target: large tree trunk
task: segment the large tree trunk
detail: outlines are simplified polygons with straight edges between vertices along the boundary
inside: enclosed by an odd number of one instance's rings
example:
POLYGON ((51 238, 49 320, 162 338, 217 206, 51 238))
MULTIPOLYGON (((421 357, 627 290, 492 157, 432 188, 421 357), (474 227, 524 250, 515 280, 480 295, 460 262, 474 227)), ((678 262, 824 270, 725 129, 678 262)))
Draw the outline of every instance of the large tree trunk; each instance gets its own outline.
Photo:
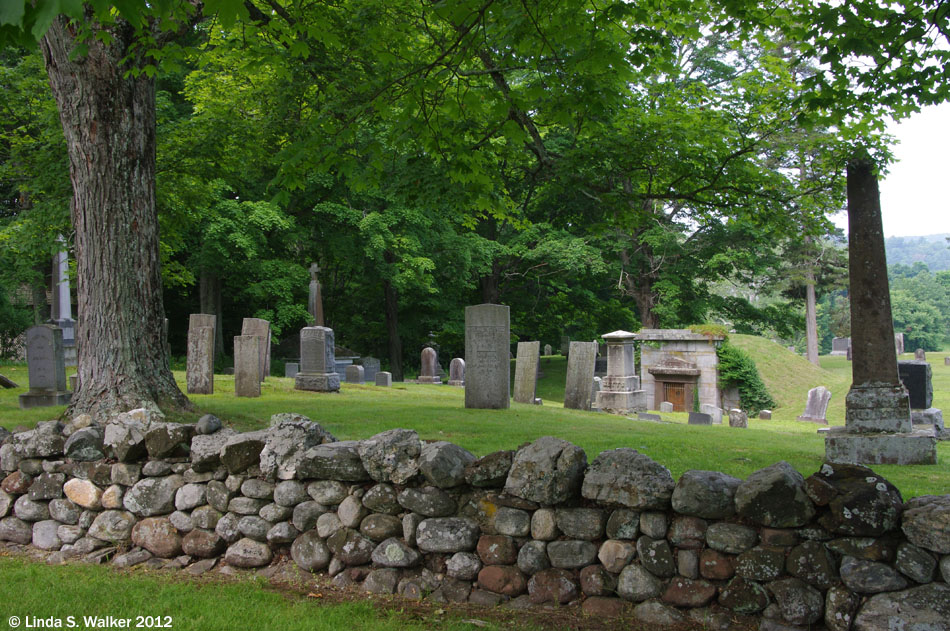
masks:
POLYGON ((41 43, 52 90, 59 109, 70 161, 70 173, 74 194, 71 211, 75 234, 77 270, 77 343, 80 390, 74 396, 67 414, 89 413, 99 418, 137 407, 188 408, 192 406, 174 382, 166 354, 157 211, 155 203, 155 82, 143 75, 137 78, 123 76, 130 67, 119 64, 128 55, 134 39, 133 29, 122 20, 108 30, 114 42, 107 46, 93 37, 86 40, 88 54, 70 59, 77 31, 62 17, 56 19, 41 43))
POLYGON ((811 268, 806 273, 806 356, 807 360, 817 366, 819 365, 818 341, 816 307, 815 282, 814 272, 811 268))
POLYGON ((491 273, 484 275, 479 278, 479 283, 482 303, 491 304, 500 304, 500 291, 501 267, 498 262, 493 262, 491 273))
POLYGON ((395 381, 402 381, 404 377, 403 372, 402 344, 398 328, 398 292, 387 279, 383 281, 385 304, 385 313, 388 338, 388 345, 390 364, 390 371, 395 381))
POLYGON ((624 273, 622 277, 623 287, 623 293, 630 296, 637 307, 640 317, 642 328, 659 328, 659 320, 653 309, 656 303, 657 296, 653 290, 653 275, 641 271, 634 275, 631 271, 633 261, 628 251, 625 249, 620 252, 621 261, 624 267, 624 273))
POLYGON ((222 321, 222 307, 221 284, 220 278, 214 272, 202 267, 199 278, 199 300, 201 313, 215 315, 215 357, 217 361, 224 357, 225 351, 222 321))

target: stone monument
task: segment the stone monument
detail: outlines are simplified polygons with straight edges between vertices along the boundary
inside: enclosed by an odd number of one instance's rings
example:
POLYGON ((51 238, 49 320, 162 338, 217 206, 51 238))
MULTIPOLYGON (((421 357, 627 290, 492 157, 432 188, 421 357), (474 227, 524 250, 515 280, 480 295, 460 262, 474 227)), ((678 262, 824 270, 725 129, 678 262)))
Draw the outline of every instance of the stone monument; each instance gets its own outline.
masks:
POLYGON ((728 411, 729 426, 739 428, 748 428, 748 415, 740 409, 734 408, 728 411))
POLYGON ((552 348, 550 344, 545 344, 544 347, 544 356, 548 356, 552 355, 552 348))
POLYGON ((904 333, 895 333, 895 349, 898 356, 905 352, 904 345, 904 333))
POLYGON ((489 303, 465 307, 465 407, 477 409, 506 409, 510 407, 510 331, 509 306, 489 303))
POLYGON ((597 345, 591 342, 570 342, 567 356, 568 360, 565 389, 564 407, 573 409, 590 410, 592 405, 592 386, 594 375, 597 345))
POLYGON ((63 352, 66 365, 75 366, 77 362, 77 355, 75 335, 75 322, 72 318, 71 309, 71 297, 69 276, 68 253, 65 240, 61 235, 56 240, 61 246, 61 250, 54 255, 52 264, 51 323, 63 330, 63 352))
POLYGON ((375 386, 388 387, 392 386, 392 373, 387 371, 378 371, 375 376, 375 386))
POLYGON ((898 371, 899 379, 908 392, 910 408, 914 410, 923 410, 931 407, 933 399, 932 370, 931 365, 925 361, 912 360, 914 361, 898 361, 898 371))
POLYGON ((299 370, 299 362, 285 362, 285 377, 290 378, 294 378, 298 374, 299 370))
POLYGON ((919 348, 915 350, 914 356, 914 360, 921 362, 926 361, 926 354, 924 349, 919 348))
POLYGON ((460 387, 464 386, 465 372, 465 360, 461 358, 453 358, 450 363, 449 372, 449 378, 448 385, 453 386, 460 387))
POLYGON ((832 349, 829 355, 838 356, 846 356, 851 345, 851 337, 836 337, 832 339, 832 349))
POLYGON ((320 268, 317 263, 312 263, 309 269, 311 275, 311 279, 309 287, 308 306, 308 311, 314 319, 315 326, 320 327, 325 326, 321 289, 321 285, 318 279, 318 275, 320 268))
POLYGON ((721 425, 723 421, 723 409, 716 405, 707 403, 704 403, 700 405, 699 412, 709 415, 711 419, 711 423, 717 425, 721 425))
POLYGON ((186 372, 186 386, 188 394, 213 394, 214 347, 216 315, 207 314, 190 314, 189 321, 186 372))
POLYGON ((259 340, 259 352, 260 380, 264 381, 266 377, 270 375, 271 335, 271 329, 269 321, 258 318, 244 318, 242 324, 242 336, 257 336, 259 340))
POLYGON ((719 407, 721 400, 719 387, 718 356, 715 347, 723 340, 723 336, 700 334, 687 329, 643 329, 636 334, 636 340, 652 343, 640 345, 641 356, 640 379, 641 387, 647 394, 647 409, 656 409, 660 402, 669 402, 673 404, 675 413, 696 410, 694 402, 719 407))
POLYGON ((802 415, 798 416, 796 420, 823 424, 827 424, 826 415, 827 409, 831 396, 831 392, 823 386, 819 386, 809 390, 807 397, 805 410, 802 415))
POLYGON ((19 406, 24 409, 38 407, 64 405, 69 404, 73 393, 67 391, 63 345, 63 330, 51 325, 37 325, 26 330, 26 354, 28 366, 29 391, 19 396, 19 406))
POLYGON ((833 463, 874 464, 936 464, 936 437, 933 430, 913 430, 908 395, 898 377, 896 354, 877 177, 870 159, 853 159, 847 166, 847 186, 849 231, 849 260, 852 348, 852 386, 846 398, 846 427, 832 427, 825 435, 826 460, 833 463))
POLYGON ((335 359, 334 332, 331 328, 315 326, 302 328, 300 335, 300 351, 301 355, 300 370, 295 377, 295 389, 320 392, 338 392, 340 388, 340 381, 339 374, 335 372, 335 359))
POLYGON ((624 415, 646 410, 646 394, 639 386, 640 381, 636 373, 634 340, 636 334, 619 330, 601 336, 606 342, 606 351, 607 359, 606 374, 602 379, 602 387, 596 398, 596 405, 601 411, 624 415))
POLYGON ((379 359, 372 357, 366 357, 361 359, 361 364, 364 371, 363 376, 363 380, 368 383, 375 383, 375 375, 379 372, 381 364, 379 359))
POLYGON ((438 374, 438 355, 436 350, 431 347, 425 347, 421 353, 421 367, 419 376, 417 382, 424 384, 441 384, 441 379, 438 374))
POLYGON ((694 412, 690 411, 688 415, 688 425, 713 425, 713 419, 711 415, 701 412, 694 412))
POLYGON ((241 397, 261 397, 261 338, 257 335, 242 335, 234 337, 234 363, 235 395, 241 397))
POLYGON ((513 397, 516 402, 531 404, 540 404, 541 400, 536 397, 536 387, 537 383, 540 341, 518 342, 513 397))
POLYGON ((362 384, 364 381, 365 370, 363 366, 352 364, 345 367, 345 382, 349 384, 362 384))

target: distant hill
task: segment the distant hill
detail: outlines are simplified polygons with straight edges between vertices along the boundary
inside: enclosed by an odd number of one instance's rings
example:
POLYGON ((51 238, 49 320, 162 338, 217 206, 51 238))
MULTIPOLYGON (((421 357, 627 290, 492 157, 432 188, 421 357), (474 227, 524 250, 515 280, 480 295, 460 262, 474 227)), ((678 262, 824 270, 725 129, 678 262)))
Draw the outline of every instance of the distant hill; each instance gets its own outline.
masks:
POLYGON ((925 263, 932 272, 950 270, 950 249, 947 240, 950 234, 944 234, 904 237, 889 237, 885 239, 886 256, 888 265, 901 264, 910 266, 919 261, 925 263))

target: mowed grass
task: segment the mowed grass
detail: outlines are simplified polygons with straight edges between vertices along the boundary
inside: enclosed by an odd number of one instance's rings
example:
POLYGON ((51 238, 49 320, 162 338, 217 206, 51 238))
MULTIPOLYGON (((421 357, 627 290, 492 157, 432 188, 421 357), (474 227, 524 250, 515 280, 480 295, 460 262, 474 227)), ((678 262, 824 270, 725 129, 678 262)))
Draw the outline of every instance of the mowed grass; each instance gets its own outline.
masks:
POLYGON ((478 625, 441 615, 434 619, 392 611, 381 611, 366 600, 328 604, 321 603, 319 599, 264 588, 265 582, 252 576, 231 581, 187 580, 180 576, 150 572, 138 568, 128 571, 116 571, 109 567, 74 564, 51 566, 15 558, 0 558, 0 628, 13 628, 9 618, 16 615, 20 620, 19 628, 27 628, 27 616, 60 619, 64 628, 69 628, 68 617, 74 616, 75 628, 86 629, 83 616, 112 617, 132 620, 128 628, 136 628, 136 616, 151 616, 167 628, 176 631, 232 631, 240 629, 262 629, 286 631, 337 631, 341 630, 414 631, 436 628, 446 631, 460 631, 480 628, 499 629, 497 625, 478 620, 478 625))
MULTIPOLYGON (((545 404, 538 406, 513 403, 509 410, 466 410, 462 388, 405 383, 396 384, 391 388, 346 384, 335 394, 294 391, 292 378, 269 377, 263 385, 261 398, 235 398, 233 376, 215 375, 215 394, 190 396, 200 412, 173 418, 180 421, 193 421, 209 411, 240 431, 264 427, 275 412, 297 412, 321 423, 340 439, 361 439, 394 427, 415 429, 424 440, 449 440, 480 456, 497 450, 514 449, 545 434, 560 437, 584 448, 590 461, 603 450, 631 446, 668 467, 676 478, 688 469, 718 470, 742 478, 759 469, 784 459, 806 476, 817 471, 824 459, 824 444, 817 425, 794 420, 803 411, 808 388, 823 384, 833 390, 828 420, 834 425, 844 425, 844 400, 850 381, 850 366, 845 358, 823 357, 821 369, 768 340, 735 334, 732 341, 752 354, 769 389, 778 403, 772 420, 750 419, 747 431, 722 426, 689 426, 686 414, 664 414, 665 423, 644 422, 618 416, 562 408, 566 360, 557 356, 541 358, 543 376, 537 390, 545 404)), ((892 481, 907 496, 950 493, 950 443, 939 443, 937 466, 878 465, 875 470, 892 481)), ((9 428, 56 417, 63 408, 20 411, 15 396, 26 389, 0 391, 0 424, 9 428)), ((943 354, 932 354, 936 407, 950 407, 950 367, 943 366, 943 354)), ((25 366, 4 366, 0 372, 24 385, 26 381, 25 366)), ((184 372, 175 372, 180 385, 184 389, 184 372)))

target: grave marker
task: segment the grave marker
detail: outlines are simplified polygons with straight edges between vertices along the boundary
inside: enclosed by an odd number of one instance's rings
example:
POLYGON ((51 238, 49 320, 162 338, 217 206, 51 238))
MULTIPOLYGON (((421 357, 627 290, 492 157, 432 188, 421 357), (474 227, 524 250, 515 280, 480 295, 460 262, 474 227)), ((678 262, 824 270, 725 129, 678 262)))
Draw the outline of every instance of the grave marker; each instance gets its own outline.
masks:
POLYGON ((914 361, 926 361, 926 354, 923 348, 918 348, 915 351, 914 361))
POLYGON ((295 377, 295 389, 322 392, 338 392, 340 388, 340 381, 339 374, 335 372, 335 358, 334 335, 333 330, 327 327, 306 327, 301 330, 300 337, 300 352, 301 356, 300 371, 295 377))
POLYGON ((688 420, 688 424, 693 425, 713 425, 713 419, 711 415, 706 413, 698 412, 689 412, 688 420))
POLYGON ((723 410, 718 406, 711 404, 701 404, 699 411, 710 416, 712 420, 712 424, 722 424, 723 410))
POLYGON ((375 377, 380 369, 380 360, 373 357, 364 357, 361 361, 364 371, 363 378, 364 382, 375 382, 375 377))
POLYGON ((602 379, 602 389, 596 396, 596 406, 603 411, 620 415, 647 410, 646 393, 639 387, 640 381, 636 374, 634 341, 636 334, 624 331, 615 331, 602 336, 606 341, 606 358, 605 375, 602 379))
POLYGON ((264 381, 266 377, 270 375, 271 335, 271 329, 269 321, 258 318, 244 318, 242 324, 242 336, 254 336, 258 337, 259 343, 259 354, 260 380, 264 381))
POLYGON ((60 328, 50 325, 38 325, 26 330, 26 352, 28 368, 29 391, 19 396, 19 404, 22 409, 69 404, 73 394, 66 389, 65 363, 63 341, 63 332, 60 328))
POLYGON ((392 376, 391 372, 385 371, 378 371, 375 376, 375 386, 388 387, 392 386, 392 376))
POLYGON ((565 389, 564 408, 590 410, 592 403, 592 384, 594 377, 596 354, 596 344, 591 342, 570 342, 568 353, 568 362, 565 389))
POLYGON ((243 335, 234 337, 234 361, 235 395, 241 397, 259 397, 261 393, 261 337, 256 335, 243 335))
POLYGON ((662 413, 671 413, 674 411, 674 407, 673 403, 666 401, 662 401, 659 406, 659 411, 662 413))
POLYGON ((441 384, 441 379, 438 375, 439 368, 437 351, 431 347, 425 347, 421 353, 421 367, 420 374, 418 378, 418 383, 435 384, 441 384))
POLYGON ((345 382, 351 384, 362 384, 364 380, 364 367, 359 365, 348 365, 345 369, 345 382))
POLYGON ((923 410, 931 407, 933 399, 932 370, 931 365, 927 362, 914 360, 912 361, 898 361, 898 372, 900 380, 908 392, 911 410, 923 410))
POLYGON ((186 386, 188 394, 213 394, 214 345, 216 316, 208 314, 190 314, 189 321, 186 372, 186 386))
POLYGON ((510 330, 509 307, 490 303, 465 307, 465 407, 477 409, 506 409, 510 407, 510 330))
POLYGON ((540 344, 540 341, 518 342, 513 397, 515 401, 520 403, 535 404, 539 401, 536 396, 536 391, 540 344))
POLYGON ((285 362, 285 377, 290 378, 294 378, 298 374, 299 370, 299 363, 295 362, 285 362))
POLYGON ((831 392, 825 386, 819 386, 809 390, 807 397, 805 410, 802 415, 798 416, 797 420, 817 423, 822 424, 827 424, 826 415, 827 408, 831 397, 831 392))
POLYGON ((544 347, 544 355, 549 357, 552 353, 552 348, 550 344, 545 344, 544 347))
POLYGON ((465 361, 461 358, 453 358, 450 363, 449 376, 448 385, 453 386, 460 387, 464 386, 465 372, 465 361))

